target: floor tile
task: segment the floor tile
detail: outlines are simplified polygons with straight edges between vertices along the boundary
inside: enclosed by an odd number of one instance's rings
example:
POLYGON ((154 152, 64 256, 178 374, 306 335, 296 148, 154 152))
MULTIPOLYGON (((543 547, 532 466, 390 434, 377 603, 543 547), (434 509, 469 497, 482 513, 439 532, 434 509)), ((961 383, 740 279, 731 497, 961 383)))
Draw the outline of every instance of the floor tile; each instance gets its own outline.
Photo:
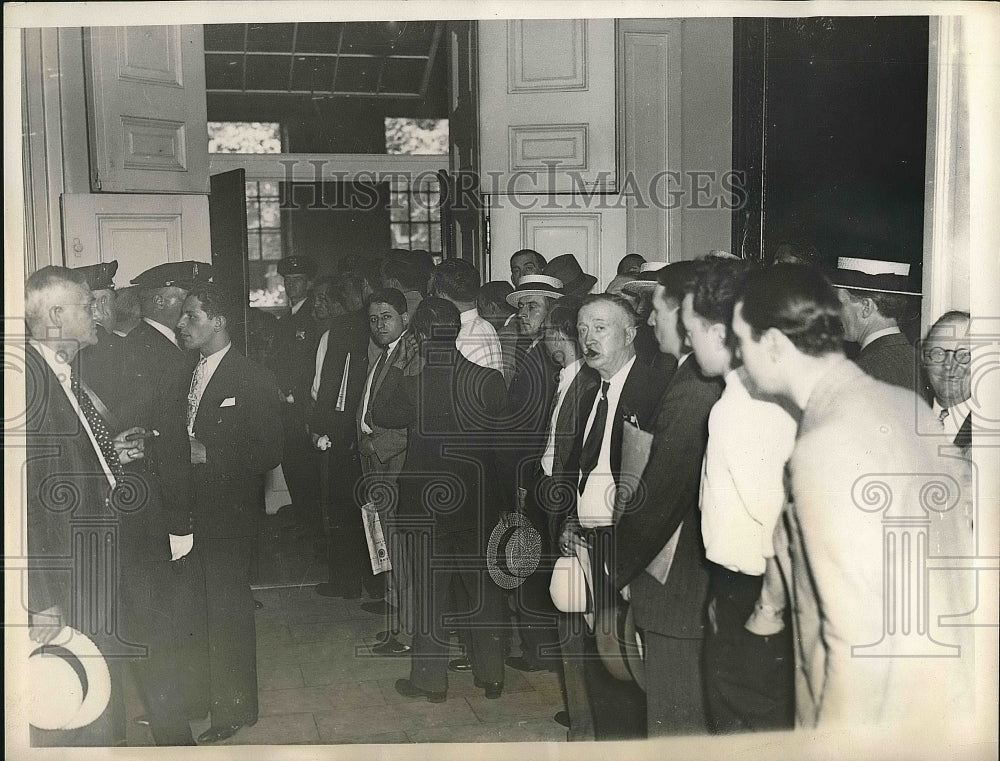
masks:
POLYGON ((260 716, 339 711, 370 706, 384 706, 385 702, 380 693, 356 684, 337 684, 321 687, 302 687, 278 690, 260 690, 259 695, 259 712, 260 716))
POLYGON ((409 675, 410 661, 409 656, 393 657, 371 657, 366 648, 359 651, 342 650, 338 655, 320 661, 311 660, 300 663, 306 686, 322 686, 345 682, 354 683, 369 681, 393 680, 409 675))
POLYGON ((545 693, 535 691, 533 692, 509 693, 505 692, 499 699, 489 700, 482 696, 469 696, 467 700, 479 719, 485 723, 507 723, 523 719, 551 718, 557 712, 563 709, 562 700, 545 693))
POLYGON ((259 692, 290 689, 304 686, 303 678, 299 667, 295 664, 288 664, 282 663, 278 664, 266 662, 262 663, 258 662, 257 676, 259 692))
POLYGON ((319 735, 312 713, 300 713, 280 716, 262 716, 253 727, 244 727, 232 737, 217 745, 277 745, 293 743, 306 743, 315 744, 319 743, 319 735))
POLYGON ((528 720, 511 724, 489 725, 467 725, 454 727, 432 728, 424 728, 408 731, 407 734, 414 743, 449 743, 453 742, 480 743, 503 742, 566 742, 566 729, 552 720, 528 720))

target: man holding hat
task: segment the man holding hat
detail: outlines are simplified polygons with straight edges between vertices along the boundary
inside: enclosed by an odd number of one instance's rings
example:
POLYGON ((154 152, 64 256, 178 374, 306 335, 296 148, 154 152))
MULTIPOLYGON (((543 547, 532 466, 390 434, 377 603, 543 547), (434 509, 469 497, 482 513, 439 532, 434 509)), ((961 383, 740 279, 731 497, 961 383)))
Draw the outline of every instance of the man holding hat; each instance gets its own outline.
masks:
POLYGON ((281 407, 284 438, 284 456, 282 468, 289 491, 297 523, 301 532, 322 536, 322 522, 318 500, 318 469, 307 426, 312 401, 310 392, 315 371, 315 358, 322 331, 312 316, 312 286, 317 270, 316 262, 308 256, 292 255, 278 261, 277 271, 283 278, 290 311, 279 319, 275 333, 274 350, 266 362, 274 374, 284 402, 281 407))
POLYGON ((921 297, 921 293, 910 277, 911 265, 907 263, 882 261, 871 259, 840 257, 836 269, 830 277, 842 305, 842 318, 845 330, 845 340, 860 344, 860 352, 855 361, 868 375, 887 383, 905 388, 921 395, 922 389, 915 350, 900 330, 900 321, 908 318, 913 299, 921 297))

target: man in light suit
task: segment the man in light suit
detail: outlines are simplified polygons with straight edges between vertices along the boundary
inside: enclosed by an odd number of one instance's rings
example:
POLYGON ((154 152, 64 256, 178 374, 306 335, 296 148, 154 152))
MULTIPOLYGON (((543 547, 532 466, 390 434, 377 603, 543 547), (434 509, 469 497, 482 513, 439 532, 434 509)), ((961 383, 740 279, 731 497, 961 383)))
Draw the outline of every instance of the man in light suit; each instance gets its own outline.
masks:
POLYGON ((647 691, 647 732, 649 737, 679 734, 699 734, 707 731, 701 659, 709 578, 698 510, 702 462, 707 443, 709 412, 723 391, 719 380, 706 377, 686 345, 679 312, 685 294, 692 289, 693 262, 683 261, 659 269, 649 319, 661 351, 678 358, 678 366, 655 412, 652 447, 642 478, 644 487, 625 503, 616 526, 616 584, 630 598, 636 625, 644 632, 647 691), (654 560, 667 561, 658 566, 650 565, 654 560))
MULTIPOLYGON (((651 427, 654 411, 665 386, 665 378, 637 360, 634 345, 637 317, 630 303, 619 296, 599 294, 585 297, 579 310, 577 324, 578 340, 587 366, 598 374, 598 381, 580 402, 574 471, 568 478, 572 504, 558 533, 560 553, 574 555, 576 545, 588 548, 591 563, 596 636, 617 635, 617 593, 613 577, 615 569, 614 516, 615 498, 619 490, 626 486, 622 478, 622 446, 626 418, 643 431, 651 427)), ((588 723, 604 714, 597 701, 613 689, 608 683, 598 687, 596 674, 588 668, 583 675, 592 716, 570 716, 570 732, 586 731, 588 723), (574 727, 574 718, 582 719, 583 727, 574 727)), ((585 657, 585 649, 578 640, 586 637, 582 624, 583 615, 576 615, 568 640, 564 642, 576 658, 585 657)), ((628 700, 627 694, 613 695, 622 704, 628 700)), ((582 669, 585 663, 577 662, 570 669, 582 669)))
MULTIPOLYGON (((820 271, 800 265, 778 265, 747 277, 731 323, 747 370, 761 391, 786 397, 803 411, 798 436, 789 466, 793 502, 791 536, 799 664, 805 676, 801 689, 812 701, 797 700, 797 726, 823 729, 869 725, 908 733, 914 727, 940 724, 943 710, 953 717, 969 716, 973 702, 972 653, 952 646, 962 628, 940 628, 936 615, 959 610, 967 594, 960 583, 939 586, 936 595, 915 602, 906 582, 926 559, 892 551, 888 539, 929 516, 923 493, 928 479, 958 486, 947 459, 938 456, 936 440, 916 435, 933 418, 929 408, 913 403, 912 393, 873 379, 844 357, 840 301, 820 271), (927 643, 917 654, 910 632, 927 643), (865 484, 890 498, 878 500, 865 484), (911 521, 899 528, 900 517, 911 521)), ((946 494, 939 504, 948 505, 960 495, 946 494)), ((929 543, 935 543, 935 521, 929 525, 929 543)))
POLYGON ((950 437, 953 444, 961 450, 967 450, 972 446, 971 379, 970 371, 972 358, 969 338, 970 314, 962 311, 949 311, 940 317, 930 329, 921 346, 921 362, 934 393, 933 410, 942 431, 950 437))
POLYGON ((264 474, 282 460, 281 420, 277 384, 269 371, 242 356, 230 343, 229 325, 236 308, 226 290, 213 283, 196 284, 185 299, 177 333, 186 349, 198 349, 200 356, 189 386, 187 416, 197 512, 195 526, 205 570, 205 589, 208 627, 211 727, 199 736, 199 742, 212 743, 231 737, 244 725, 253 725, 258 718, 254 602, 250 588, 250 562, 256 534, 264 474))

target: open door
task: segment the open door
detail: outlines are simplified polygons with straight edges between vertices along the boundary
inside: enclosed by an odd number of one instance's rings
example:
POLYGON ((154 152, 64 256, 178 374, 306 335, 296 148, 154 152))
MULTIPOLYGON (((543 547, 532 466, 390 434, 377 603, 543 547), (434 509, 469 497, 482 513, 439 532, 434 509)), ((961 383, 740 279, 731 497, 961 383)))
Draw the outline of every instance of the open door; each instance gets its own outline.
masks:
POLYGON ((209 214, 210 220, 211 260, 214 270, 214 280, 228 288, 242 308, 239 324, 230 329, 233 342, 246 356, 248 350, 247 341, 247 328, 249 316, 249 285, 245 170, 239 169, 210 176, 209 214))
POLYGON ((484 208, 479 186, 479 169, 480 163, 479 134, 478 30, 476 21, 451 21, 446 24, 449 61, 449 114, 450 172, 438 172, 442 203, 441 216, 443 249, 446 257, 464 259, 475 265, 486 280, 490 278, 489 259, 484 232, 484 208))

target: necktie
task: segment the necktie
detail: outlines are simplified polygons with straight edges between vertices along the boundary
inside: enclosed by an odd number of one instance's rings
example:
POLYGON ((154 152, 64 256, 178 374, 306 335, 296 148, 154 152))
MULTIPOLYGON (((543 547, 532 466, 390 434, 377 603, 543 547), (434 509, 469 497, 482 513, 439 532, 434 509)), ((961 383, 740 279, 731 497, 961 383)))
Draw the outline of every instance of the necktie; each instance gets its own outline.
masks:
POLYGON ((579 486, 579 494, 583 494, 589 475, 597 464, 604 436, 608 407, 607 395, 610 385, 608 381, 602 381, 599 400, 591 429, 582 448, 580 462, 581 476, 579 486))
POLYGON ((119 460, 112 441, 112 437, 104 419, 97 410, 88 393, 83 389, 75 367, 71 367, 71 389, 93 433, 103 457, 111 472, 118 481, 125 477, 124 469, 119 460))
POLYGON ((193 436, 194 424, 202 394, 201 386, 207 362, 207 358, 203 356, 199 361, 196 366, 193 373, 188 396, 187 425, 189 435, 193 436))
POLYGON ((548 420, 551 421, 561 398, 560 388, 562 381, 563 375, 566 371, 565 368, 559 371, 555 378, 555 388, 549 410, 548 420))
POLYGON ((365 414, 363 419, 366 425, 370 428, 372 427, 372 422, 370 410, 371 397, 374 393, 374 387, 377 379, 387 359, 388 353, 388 348, 384 348, 381 353, 375 365, 371 376, 371 380, 369 386, 369 393, 366 402, 365 414))
POLYGON ((950 413, 948 408, 943 408, 940 412, 938 418, 938 422, 943 426, 945 420, 949 415, 950 413))

